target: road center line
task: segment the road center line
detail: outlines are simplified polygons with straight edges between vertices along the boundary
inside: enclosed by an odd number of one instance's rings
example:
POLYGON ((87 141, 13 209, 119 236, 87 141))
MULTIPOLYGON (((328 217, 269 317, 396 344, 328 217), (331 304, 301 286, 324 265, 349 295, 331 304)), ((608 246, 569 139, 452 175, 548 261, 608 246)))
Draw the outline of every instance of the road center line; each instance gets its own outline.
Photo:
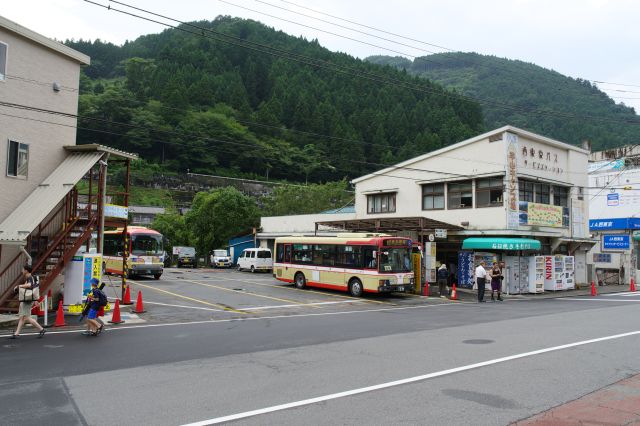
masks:
POLYGON ((640 330, 570 343, 512 355, 454 368, 412 377, 365 387, 345 391, 307 399, 239 413, 187 424, 182 426, 203 426, 227 422, 308 405, 370 392, 417 382, 479 368, 524 358, 581 346, 640 334, 640 330))

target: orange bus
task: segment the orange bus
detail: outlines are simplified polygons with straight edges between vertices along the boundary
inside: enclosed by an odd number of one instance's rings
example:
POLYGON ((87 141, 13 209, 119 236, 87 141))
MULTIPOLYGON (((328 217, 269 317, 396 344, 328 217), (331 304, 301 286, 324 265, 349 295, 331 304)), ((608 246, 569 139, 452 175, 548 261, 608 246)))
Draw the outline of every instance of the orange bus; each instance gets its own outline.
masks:
POLYGON ((295 284, 297 288, 315 287, 347 291, 354 297, 360 297, 364 293, 409 292, 414 290, 414 274, 411 261, 412 245, 411 239, 377 234, 372 236, 367 234, 338 234, 337 237, 287 237, 277 238, 275 242, 275 260, 273 264, 273 275, 278 280, 295 284))
MULTIPOLYGON (((151 275, 156 279, 160 279, 163 272, 164 262, 163 236, 157 231, 143 227, 135 226, 129 226, 126 231, 129 243, 129 255, 126 264, 128 277, 134 276, 151 275)), ((103 252, 105 272, 119 275, 123 275, 123 251, 124 245, 123 241, 124 231, 123 227, 112 231, 105 231, 104 236, 104 247, 103 252)))

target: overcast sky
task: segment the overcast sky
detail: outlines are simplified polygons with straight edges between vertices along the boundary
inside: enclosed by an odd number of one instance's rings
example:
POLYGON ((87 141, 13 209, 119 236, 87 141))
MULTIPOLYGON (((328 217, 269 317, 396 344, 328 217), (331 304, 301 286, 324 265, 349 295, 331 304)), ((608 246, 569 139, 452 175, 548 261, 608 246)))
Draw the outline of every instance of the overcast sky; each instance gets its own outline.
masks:
MULTIPOLYGON (((445 51, 423 43, 429 43, 456 50, 472 51, 531 62, 573 77, 632 85, 628 86, 598 85, 618 101, 634 107, 640 113, 640 31, 637 26, 640 15, 640 2, 633 0, 488 0, 480 1, 458 0, 397 0, 391 1, 369 0, 286 0, 121 0, 126 3, 184 21, 212 19, 219 15, 229 15, 258 20, 292 35, 316 38, 327 48, 363 58, 373 54, 399 55, 382 47, 400 52, 409 57, 426 55, 425 50, 437 52, 445 51), (341 28, 281 9, 292 10, 416 47, 405 46, 341 28), (413 39, 412 41, 358 26, 295 6, 300 5, 321 12, 413 39), (381 46, 376 47, 321 32, 320 29, 381 46), (265 13, 316 28, 311 29, 264 15, 265 13), (256 10, 251 11, 236 6, 256 10)), ((161 32, 165 27, 101 8, 81 0, 2 0, 0 14, 44 35, 61 40, 69 38, 100 39, 118 44, 144 34, 161 32)), ((104 5, 110 4, 108 0, 93 0, 104 5)), ((127 9, 112 1, 113 8, 127 9)))

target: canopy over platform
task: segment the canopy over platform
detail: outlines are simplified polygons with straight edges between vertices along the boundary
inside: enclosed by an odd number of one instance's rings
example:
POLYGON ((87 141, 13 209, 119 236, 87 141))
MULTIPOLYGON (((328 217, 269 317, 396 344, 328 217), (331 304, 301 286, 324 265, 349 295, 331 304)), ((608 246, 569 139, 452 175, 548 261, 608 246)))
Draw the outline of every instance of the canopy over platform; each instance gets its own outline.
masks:
POLYGON ((321 226, 330 228, 356 232, 379 232, 402 231, 431 231, 436 229, 459 230, 465 229, 460 226, 454 225, 425 217, 387 217, 385 218, 373 218, 316 222, 316 230, 321 226))
POLYGON ((510 251, 529 250, 541 250, 541 244, 539 240, 520 238, 468 238, 463 241, 462 249, 479 249, 502 250, 510 251))

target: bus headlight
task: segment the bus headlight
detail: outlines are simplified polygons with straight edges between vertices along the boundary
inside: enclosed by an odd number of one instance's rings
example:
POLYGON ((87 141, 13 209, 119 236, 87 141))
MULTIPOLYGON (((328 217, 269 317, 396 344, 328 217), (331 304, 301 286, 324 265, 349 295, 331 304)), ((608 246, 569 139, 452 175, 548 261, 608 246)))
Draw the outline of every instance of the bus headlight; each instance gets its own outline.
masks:
POLYGON ((384 287, 386 287, 390 285, 390 281, 388 280, 379 280, 379 286, 384 287))

